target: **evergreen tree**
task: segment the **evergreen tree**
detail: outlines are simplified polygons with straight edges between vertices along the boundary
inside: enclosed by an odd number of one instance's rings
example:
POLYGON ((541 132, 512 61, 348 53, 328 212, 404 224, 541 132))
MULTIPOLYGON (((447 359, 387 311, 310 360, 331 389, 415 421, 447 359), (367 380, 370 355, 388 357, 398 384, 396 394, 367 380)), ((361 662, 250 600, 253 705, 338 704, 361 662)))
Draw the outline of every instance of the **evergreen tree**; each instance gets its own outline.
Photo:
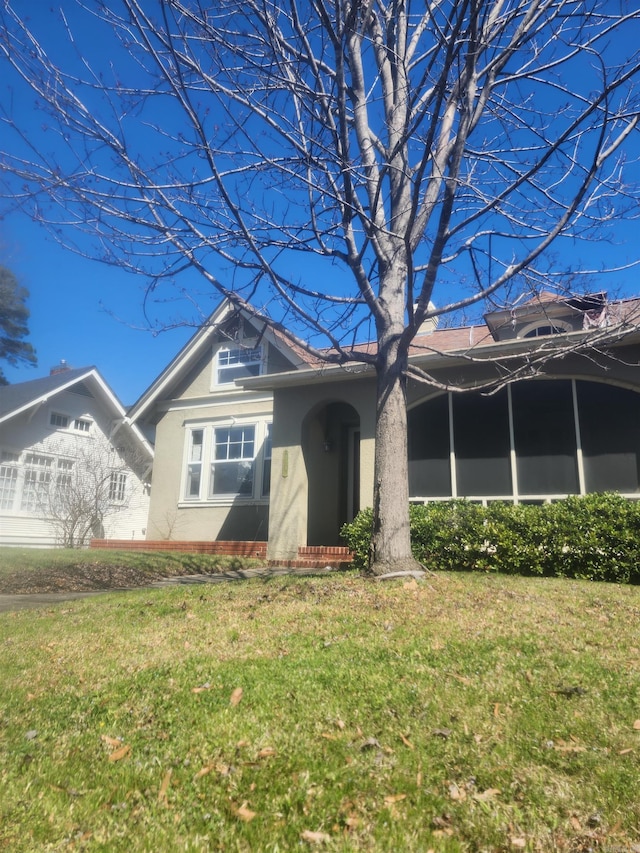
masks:
MULTIPOLYGON (((31 344, 23 340, 29 333, 28 325, 29 311, 26 306, 29 293, 27 289, 20 286, 14 274, 4 266, 0 266, 0 362, 5 362, 14 366, 22 362, 33 365, 37 363, 36 352, 31 344)), ((9 383, 0 366, 0 385, 5 385, 9 383)))

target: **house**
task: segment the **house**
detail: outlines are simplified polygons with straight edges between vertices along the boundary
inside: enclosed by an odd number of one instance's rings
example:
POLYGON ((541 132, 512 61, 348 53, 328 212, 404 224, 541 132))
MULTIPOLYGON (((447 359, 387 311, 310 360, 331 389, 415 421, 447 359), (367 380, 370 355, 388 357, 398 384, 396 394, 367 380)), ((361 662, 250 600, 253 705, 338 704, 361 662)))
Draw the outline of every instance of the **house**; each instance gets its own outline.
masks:
POLYGON ((153 459, 152 445, 137 427, 129 422, 123 407, 95 367, 71 369, 63 362, 46 377, 0 387, 0 545, 48 547, 55 545, 83 545, 91 536, 100 535, 130 539, 145 539, 149 499, 148 481, 153 459))
MULTIPOLYGON (((268 558, 279 561, 295 560, 301 546, 340 546, 340 526, 373 500, 376 379, 373 370, 365 364, 320 365, 299 341, 282 329, 272 330, 254 309, 237 310, 224 302, 129 412, 132 422, 157 428, 148 535, 152 539, 203 540, 227 539, 268 540, 268 558)), ((608 301, 606 293, 563 299, 549 292, 509 310, 488 312, 484 324, 440 329, 432 322, 419 331, 412 348, 409 364, 433 378, 431 385, 413 378, 408 383, 408 434, 411 501, 421 502, 458 496, 477 501, 545 502, 569 495, 612 489, 630 497, 640 497, 640 300, 608 301), (463 385, 465 393, 444 389, 463 385)))

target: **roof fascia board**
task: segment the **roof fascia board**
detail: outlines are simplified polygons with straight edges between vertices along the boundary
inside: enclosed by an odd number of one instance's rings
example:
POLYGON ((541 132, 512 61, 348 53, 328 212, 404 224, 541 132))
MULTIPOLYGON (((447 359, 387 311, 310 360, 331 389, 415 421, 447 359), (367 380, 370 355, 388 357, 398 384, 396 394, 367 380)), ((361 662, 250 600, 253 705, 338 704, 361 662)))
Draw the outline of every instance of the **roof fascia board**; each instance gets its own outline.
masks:
MULTIPOLYGON (((319 369, 309 369, 270 374, 265 376, 236 380, 238 384, 249 390, 291 387, 311 384, 320 384, 336 381, 346 381, 374 375, 374 368, 363 362, 350 362, 345 365, 326 365, 319 369)), ((431 368, 468 362, 469 353, 473 354, 475 365, 495 357, 508 355, 521 356, 536 349, 532 344, 532 338, 499 341, 474 347, 460 348, 449 351, 437 351, 435 347, 433 352, 409 354, 409 362, 417 364, 426 363, 431 368)), ((619 346, 623 344, 640 343, 640 330, 632 329, 607 343, 607 346, 619 346)), ((593 333, 580 330, 557 336, 549 336, 549 342, 555 339, 579 343, 582 338, 586 343, 593 333)), ((563 354, 560 348, 558 355, 563 354)), ((540 339, 535 339, 538 343, 538 349, 540 339)), ((551 350, 548 354, 553 357, 551 350)))

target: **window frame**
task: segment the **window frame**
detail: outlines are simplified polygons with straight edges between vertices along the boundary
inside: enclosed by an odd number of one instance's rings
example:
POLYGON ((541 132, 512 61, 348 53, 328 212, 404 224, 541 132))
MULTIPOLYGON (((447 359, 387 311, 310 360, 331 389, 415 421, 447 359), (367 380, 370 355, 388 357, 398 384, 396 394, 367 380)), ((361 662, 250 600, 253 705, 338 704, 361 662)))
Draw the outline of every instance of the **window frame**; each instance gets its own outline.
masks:
MULTIPOLYGON (((185 435, 179 506, 183 508, 197 506, 226 506, 238 502, 249 504, 268 504, 269 494, 264 492, 266 452, 269 445, 269 431, 272 427, 272 421, 264 418, 250 418, 238 420, 230 418, 213 421, 196 421, 185 424, 185 435), (251 468, 251 491, 215 491, 215 466, 230 468, 242 462, 251 468), (198 494, 189 496, 190 469, 191 464, 199 464, 201 470, 198 494), (194 462, 191 458, 193 433, 202 432, 202 458, 194 462), (216 432, 221 440, 223 431, 227 431, 227 458, 214 458, 225 443, 216 440, 216 432), (233 441, 233 430, 244 431, 253 430, 253 440, 246 435, 233 441), (253 456, 247 454, 247 447, 253 443, 253 456)), ((236 482, 241 483, 239 475, 236 482)))
POLYGON ((68 430, 71 422, 71 416, 52 410, 50 413, 49 422, 49 426, 53 427, 56 429, 61 429, 68 430), (53 422, 57 419, 61 420, 59 423, 53 422))
POLYGON ((128 480, 127 472, 123 470, 114 470, 110 473, 109 482, 109 486, 108 499, 111 504, 122 505, 126 500, 128 480))
POLYGON ((212 389, 234 389, 236 378, 243 378, 262 375, 265 367, 265 347, 260 343, 254 346, 234 341, 220 345, 215 350, 213 361, 212 389), (250 369, 251 365, 257 365, 257 373, 250 369), (221 377, 226 373, 231 377, 222 381, 221 377), (233 358, 235 360, 222 363, 225 356, 229 359, 233 358), (247 358, 240 358, 244 354, 247 358))
POLYGON ((15 506, 17 497, 20 493, 19 484, 21 465, 20 461, 21 457, 20 453, 8 450, 4 448, 0 452, 0 511, 10 512, 15 510, 15 506), (10 472, 11 476, 7 476, 10 472))

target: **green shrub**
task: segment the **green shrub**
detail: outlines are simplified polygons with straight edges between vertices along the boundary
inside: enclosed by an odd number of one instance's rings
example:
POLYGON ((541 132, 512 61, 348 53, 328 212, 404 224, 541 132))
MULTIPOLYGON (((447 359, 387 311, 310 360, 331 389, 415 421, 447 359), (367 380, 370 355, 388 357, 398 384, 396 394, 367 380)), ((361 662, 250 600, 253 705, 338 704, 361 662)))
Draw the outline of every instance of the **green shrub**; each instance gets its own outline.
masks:
MULTIPOLYGON (((582 497, 572 497, 547 505, 518 505, 496 502, 485 507, 461 499, 410 506, 410 519, 412 550, 415 558, 429 569, 455 571, 494 571, 511 574, 557 576, 624 583, 639 583, 640 577, 637 556, 640 549, 640 502, 632 501, 615 494, 594 494, 582 497)), ((354 554, 354 566, 367 569, 373 518, 372 509, 366 509, 342 529, 342 535, 354 554)))

